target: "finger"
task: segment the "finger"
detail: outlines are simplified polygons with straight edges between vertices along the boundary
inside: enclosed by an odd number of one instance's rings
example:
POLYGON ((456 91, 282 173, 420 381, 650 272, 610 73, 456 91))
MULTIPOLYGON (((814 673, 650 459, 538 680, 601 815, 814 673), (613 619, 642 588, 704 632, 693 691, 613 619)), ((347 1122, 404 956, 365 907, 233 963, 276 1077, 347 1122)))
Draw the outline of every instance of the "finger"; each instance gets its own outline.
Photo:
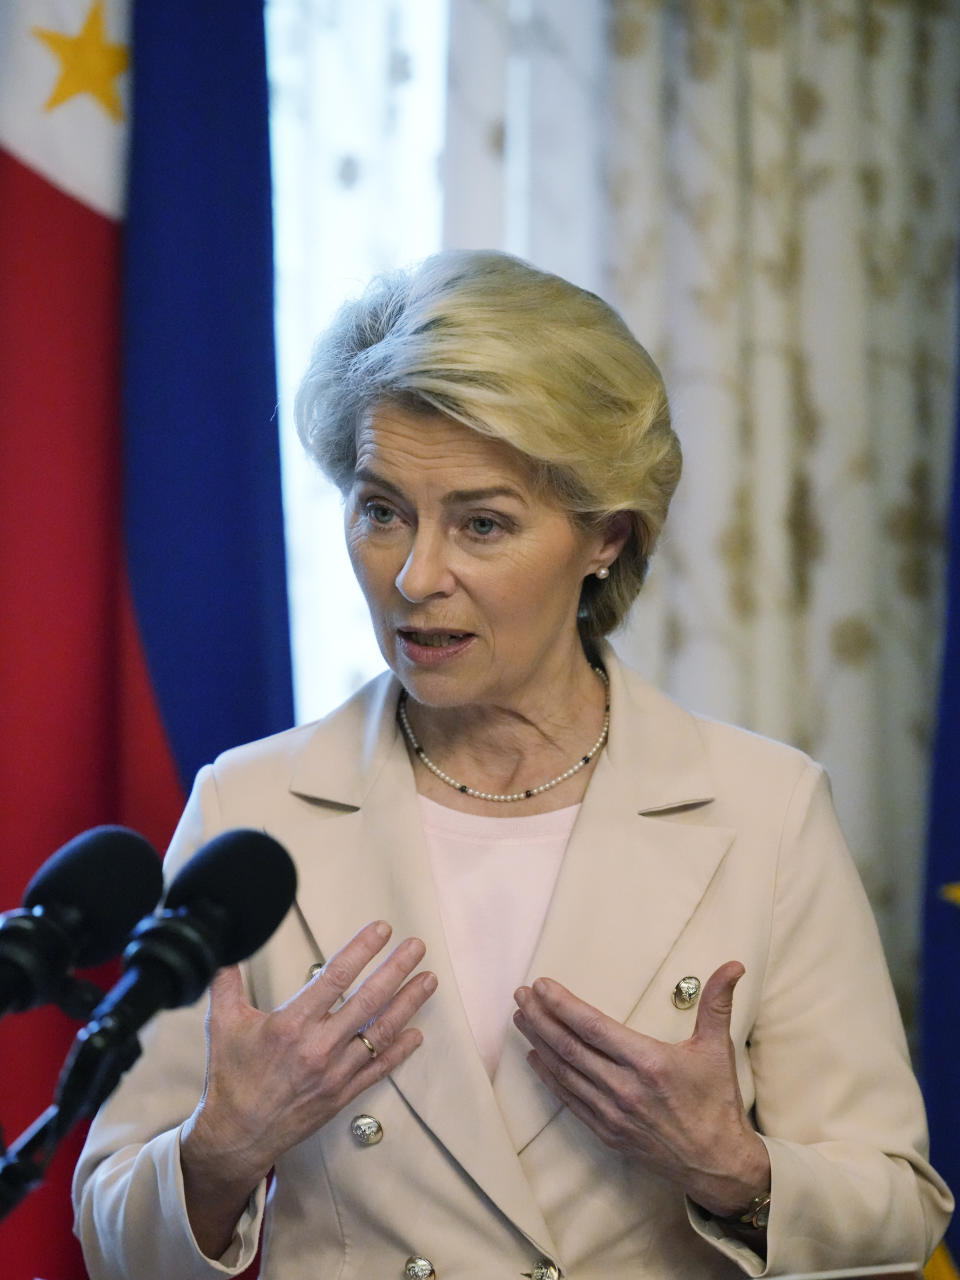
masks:
POLYGON ((514 1014, 514 1022, 529 1041, 534 1052, 530 1061, 536 1060, 543 1065, 557 1083, 595 1110, 602 1108, 604 1099, 609 1093, 612 1073, 618 1070, 610 1060, 578 1042, 571 1050, 562 1053, 541 1037, 526 1021, 522 1012, 514 1014))
POLYGON ((232 965, 217 970, 209 989, 209 1000, 207 1017, 208 1023, 219 1025, 236 1020, 252 1008, 247 998, 239 965, 232 965))
POLYGON ((339 950, 327 961, 319 972, 288 1004, 303 1001, 315 1011, 326 1012, 342 998, 376 954, 381 950, 391 935, 391 927, 384 921, 374 921, 364 926, 339 950))
POLYGON ((622 1025, 593 1006, 580 999, 559 983, 551 979, 537 978, 532 988, 522 987, 515 993, 516 1000, 527 1018, 540 1034, 566 1056, 557 1039, 565 1033, 560 1028, 572 1033, 581 1041, 618 1063, 627 1063, 642 1047, 647 1038, 633 1032, 627 1033, 622 1025))
POLYGON ((615 1146, 614 1136, 603 1115, 575 1092, 567 1087, 555 1075, 537 1053, 533 1052, 527 1058, 528 1064, 548 1090, 573 1114, 583 1122, 609 1146, 615 1146))
POLYGON ((531 1044, 552 1067, 557 1074, 561 1073, 560 1063, 566 1064, 583 1076, 595 1081, 603 1087, 609 1087, 613 1073, 619 1069, 613 1059, 585 1041, 566 1023, 555 1019, 533 1000, 525 998, 522 990, 516 994, 523 1002, 514 1017, 514 1023, 531 1044))
POLYGON ((704 986, 698 1007, 693 1038, 704 1040, 729 1040, 734 988, 745 972, 744 966, 738 961, 728 961, 719 967, 710 977, 704 986))
POLYGON ((332 1020, 342 1041, 348 1039, 376 1019, 423 958, 426 947, 420 939, 410 938, 399 944, 368 978, 355 990, 333 1016, 332 1020))
POLYGON ((428 971, 417 975, 403 986, 372 1021, 365 1024, 352 1034, 357 1047, 372 1057, 380 1056, 398 1039, 409 1021, 421 1008, 437 987, 437 977, 428 971))
MULTIPOLYGON (((401 1033, 385 1050, 374 1058, 367 1054, 367 1058, 346 1082, 335 1102, 338 1110, 367 1089, 386 1077, 399 1066, 419 1048, 423 1041, 422 1031, 414 1027, 407 1027, 401 1033)), ((365 1047, 358 1040, 357 1043, 362 1052, 366 1053, 365 1047)))

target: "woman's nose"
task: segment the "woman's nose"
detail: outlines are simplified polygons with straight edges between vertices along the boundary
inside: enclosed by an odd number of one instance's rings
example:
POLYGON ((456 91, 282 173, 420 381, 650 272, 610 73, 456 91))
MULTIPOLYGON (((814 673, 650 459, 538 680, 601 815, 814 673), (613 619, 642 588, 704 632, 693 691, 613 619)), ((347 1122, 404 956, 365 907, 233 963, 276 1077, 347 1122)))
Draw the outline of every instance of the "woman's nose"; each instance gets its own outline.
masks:
POLYGON ((453 590, 454 580, 443 541, 440 537, 417 534, 408 556, 395 581, 398 590, 409 602, 418 602, 435 595, 448 595, 453 590))

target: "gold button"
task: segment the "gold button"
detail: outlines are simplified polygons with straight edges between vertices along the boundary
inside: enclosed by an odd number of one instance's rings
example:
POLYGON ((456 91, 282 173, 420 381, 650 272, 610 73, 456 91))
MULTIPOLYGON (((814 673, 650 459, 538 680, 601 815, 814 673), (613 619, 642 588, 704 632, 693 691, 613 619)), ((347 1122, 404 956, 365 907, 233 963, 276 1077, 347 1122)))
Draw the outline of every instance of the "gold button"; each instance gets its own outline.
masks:
POLYGON ((310 965, 306 977, 306 981, 309 982, 323 970, 324 964, 321 960, 310 965))
POLYGON ((544 1258, 539 1258, 534 1262, 532 1271, 522 1274, 534 1280, 560 1280, 561 1274, 560 1270, 551 1260, 544 1258))
POLYGON ((430 1259, 420 1256, 412 1256, 407 1259, 404 1270, 404 1276, 409 1280, 434 1280, 437 1274, 430 1259))
POLYGON ((359 1114, 353 1118, 350 1125, 352 1134, 361 1145, 370 1146, 378 1144, 383 1139, 383 1128, 379 1120, 369 1114, 359 1114))
POLYGON ((672 1001, 675 1007, 680 1010, 688 1010, 696 1003, 699 997, 701 986, 700 980, 694 976, 686 976, 678 981, 672 994, 672 1001))

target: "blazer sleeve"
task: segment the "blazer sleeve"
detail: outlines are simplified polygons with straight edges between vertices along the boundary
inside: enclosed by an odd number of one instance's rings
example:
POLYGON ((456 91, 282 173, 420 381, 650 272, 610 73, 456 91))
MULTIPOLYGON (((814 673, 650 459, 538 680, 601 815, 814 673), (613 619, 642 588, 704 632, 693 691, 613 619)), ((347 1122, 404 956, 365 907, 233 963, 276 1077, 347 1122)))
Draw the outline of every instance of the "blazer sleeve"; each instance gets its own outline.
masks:
MULTIPOLYGON (((237 1225, 232 1242, 219 1260, 208 1260, 198 1249, 188 1222, 179 1156, 179 1134, 183 1123, 194 1111, 203 1089, 206 1052, 204 1024, 207 1000, 205 996, 193 1006, 161 1014, 142 1033, 143 1054, 94 1119, 74 1175, 75 1232, 80 1239, 90 1280, 207 1280, 241 1273, 256 1256, 265 1200, 265 1183, 258 1187, 237 1225)), ((222 828, 213 769, 201 770, 167 855, 163 870, 168 881, 201 844, 222 828)))
POLYGON ((752 1276, 899 1261, 926 1261, 946 1227, 953 1204, 949 1190, 927 1161, 928 1139, 923 1101, 911 1065, 899 1013, 872 911, 836 818, 826 777, 820 767, 807 762, 787 808, 777 860, 767 963, 755 1019, 746 1045, 755 1091, 754 1119, 771 1155, 772 1180, 766 1263, 695 1206, 689 1206, 691 1224, 752 1276))

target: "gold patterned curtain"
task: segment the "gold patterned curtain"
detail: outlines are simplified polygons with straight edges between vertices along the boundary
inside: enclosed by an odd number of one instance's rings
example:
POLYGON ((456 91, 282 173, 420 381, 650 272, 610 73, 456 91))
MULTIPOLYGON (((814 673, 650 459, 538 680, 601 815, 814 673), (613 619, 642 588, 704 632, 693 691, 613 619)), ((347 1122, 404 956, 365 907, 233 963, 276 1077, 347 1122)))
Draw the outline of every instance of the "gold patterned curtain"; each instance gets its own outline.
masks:
POLYGON ((685 473, 648 586, 617 646, 626 657, 686 705, 802 746, 827 765, 844 826, 870 893, 908 1019, 915 974, 929 756, 941 635, 944 518, 954 423, 957 231, 960 226, 960 4, 941 0, 452 0, 446 239, 448 244, 503 246, 595 289, 615 303, 664 370, 685 455, 685 473))

